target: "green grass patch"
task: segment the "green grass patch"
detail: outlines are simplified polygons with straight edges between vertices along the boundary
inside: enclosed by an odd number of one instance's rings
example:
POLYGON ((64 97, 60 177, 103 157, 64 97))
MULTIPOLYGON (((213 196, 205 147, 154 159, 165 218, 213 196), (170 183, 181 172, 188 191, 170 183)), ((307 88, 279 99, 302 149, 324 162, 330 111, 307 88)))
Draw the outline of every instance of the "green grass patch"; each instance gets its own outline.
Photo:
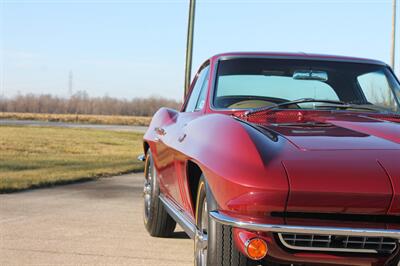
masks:
POLYGON ((95 124, 118 125, 149 126, 152 117, 132 116, 108 115, 94 115, 72 114, 50 114, 26 113, 0 112, 0 119, 23 120, 34 120, 54 122, 78 123, 89 124, 95 124))
POLYGON ((130 172, 143 171, 143 163, 137 161, 137 157, 142 151, 142 139, 143 135, 139 133, 106 131, 87 129, 55 128, 47 127, 0 126, 0 193, 9 192, 38 187, 75 182, 81 180, 88 180, 130 172))

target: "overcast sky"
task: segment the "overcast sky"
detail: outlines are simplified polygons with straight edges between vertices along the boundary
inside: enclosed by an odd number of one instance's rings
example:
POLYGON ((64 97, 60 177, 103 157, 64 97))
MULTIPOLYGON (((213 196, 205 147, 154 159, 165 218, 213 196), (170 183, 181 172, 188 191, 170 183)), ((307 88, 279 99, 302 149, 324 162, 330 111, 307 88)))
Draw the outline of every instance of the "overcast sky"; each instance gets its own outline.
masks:
MULTIPOLYGON (((144 97, 151 95, 159 95, 180 100, 183 92, 188 1, 73 1, 18 1, 0 0, 0 92, 5 96, 11 96, 17 93, 49 93, 61 96, 68 96, 68 75, 72 70, 74 91, 85 90, 92 96, 108 95, 121 98, 144 97)), ((320 0, 276 1, 204 1, 198 0, 195 28, 194 70, 207 58, 214 54, 229 51, 282 51, 319 53, 345 55, 372 58, 390 63, 391 17, 391 0, 361 1, 320 0)), ((397 36, 397 66, 399 71, 400 41, 397 36)), ((400 31, 399 18, 397 24, 400 31)))

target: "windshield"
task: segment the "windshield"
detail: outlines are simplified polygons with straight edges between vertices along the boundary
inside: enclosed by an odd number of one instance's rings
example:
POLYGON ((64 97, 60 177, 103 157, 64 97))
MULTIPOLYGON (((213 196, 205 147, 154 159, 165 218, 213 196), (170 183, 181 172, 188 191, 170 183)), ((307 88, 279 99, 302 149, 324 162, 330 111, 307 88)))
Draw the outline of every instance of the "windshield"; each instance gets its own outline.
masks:
MULTIPOLYGON (((400 94, 400 87, 390 70, 386 66, 362 63, 338 62, 315 60, 273 59, 251 58, 239 58, 219 61, 216 85, 213 102, 214 108, 231 109, 251 109, 271 106, 303 98, 338 101, 359 106, 364 106, 379 111, 400 112, 398 101, 400 94)), ((323 103, 312 103, 308 102, 292 105, 288 105, 287 108, 315 108, 327 106, 323 103)))

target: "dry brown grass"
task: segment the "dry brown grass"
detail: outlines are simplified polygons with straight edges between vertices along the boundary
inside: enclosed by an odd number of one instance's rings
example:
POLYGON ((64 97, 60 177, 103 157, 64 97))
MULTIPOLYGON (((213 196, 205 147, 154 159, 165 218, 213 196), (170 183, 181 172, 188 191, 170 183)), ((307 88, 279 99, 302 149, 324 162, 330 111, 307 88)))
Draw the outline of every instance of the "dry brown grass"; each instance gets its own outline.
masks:
POLYGON ((127 125, 142 126, 148 126, 151 120, 151 117, 131 116, 122 116, 100 115, 92 115, 70 114, 47 114, 25 113, 0 112, 0 119, 26 120, 38 120, 42 121, 63 122, 76 123, 99 124, 127 125))

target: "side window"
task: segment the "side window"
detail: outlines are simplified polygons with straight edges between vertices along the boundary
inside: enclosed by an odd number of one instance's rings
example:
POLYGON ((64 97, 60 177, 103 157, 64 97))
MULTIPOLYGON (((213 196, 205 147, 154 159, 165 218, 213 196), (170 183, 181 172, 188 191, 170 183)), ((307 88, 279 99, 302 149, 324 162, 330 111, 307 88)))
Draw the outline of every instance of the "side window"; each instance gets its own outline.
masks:
POLYGON ((207 74, 208 76, 208 71, 209 67, 208 66, 204 68, 200 71, 200 72, 197 79, 196 80, 189 99, 185 109, 185 112, 191 112, 195 111, 196 107, 198 104, 198 102, 199 96, 201 92, 206 79, 207 74))
POLYGON ((206 72, 205 78, 203 82, 199 97, 197 101, 196 108, 195 107, 196 112, 198 110, 204 109, 202 108, 204 107, 207 94, 207 92, 209 81, 209 76, 210 78, 208 67, 205 68, 207 69, 206 72))
POLYGON ((389 109, 393 109, 394 106, 396 106, 395 100, 392 93, 392 89, 386 76, 384 72, 380 71, 372 72, 361 75, 357 77, 358 82, 362 90, 367 101, 372 104, 389 109))

